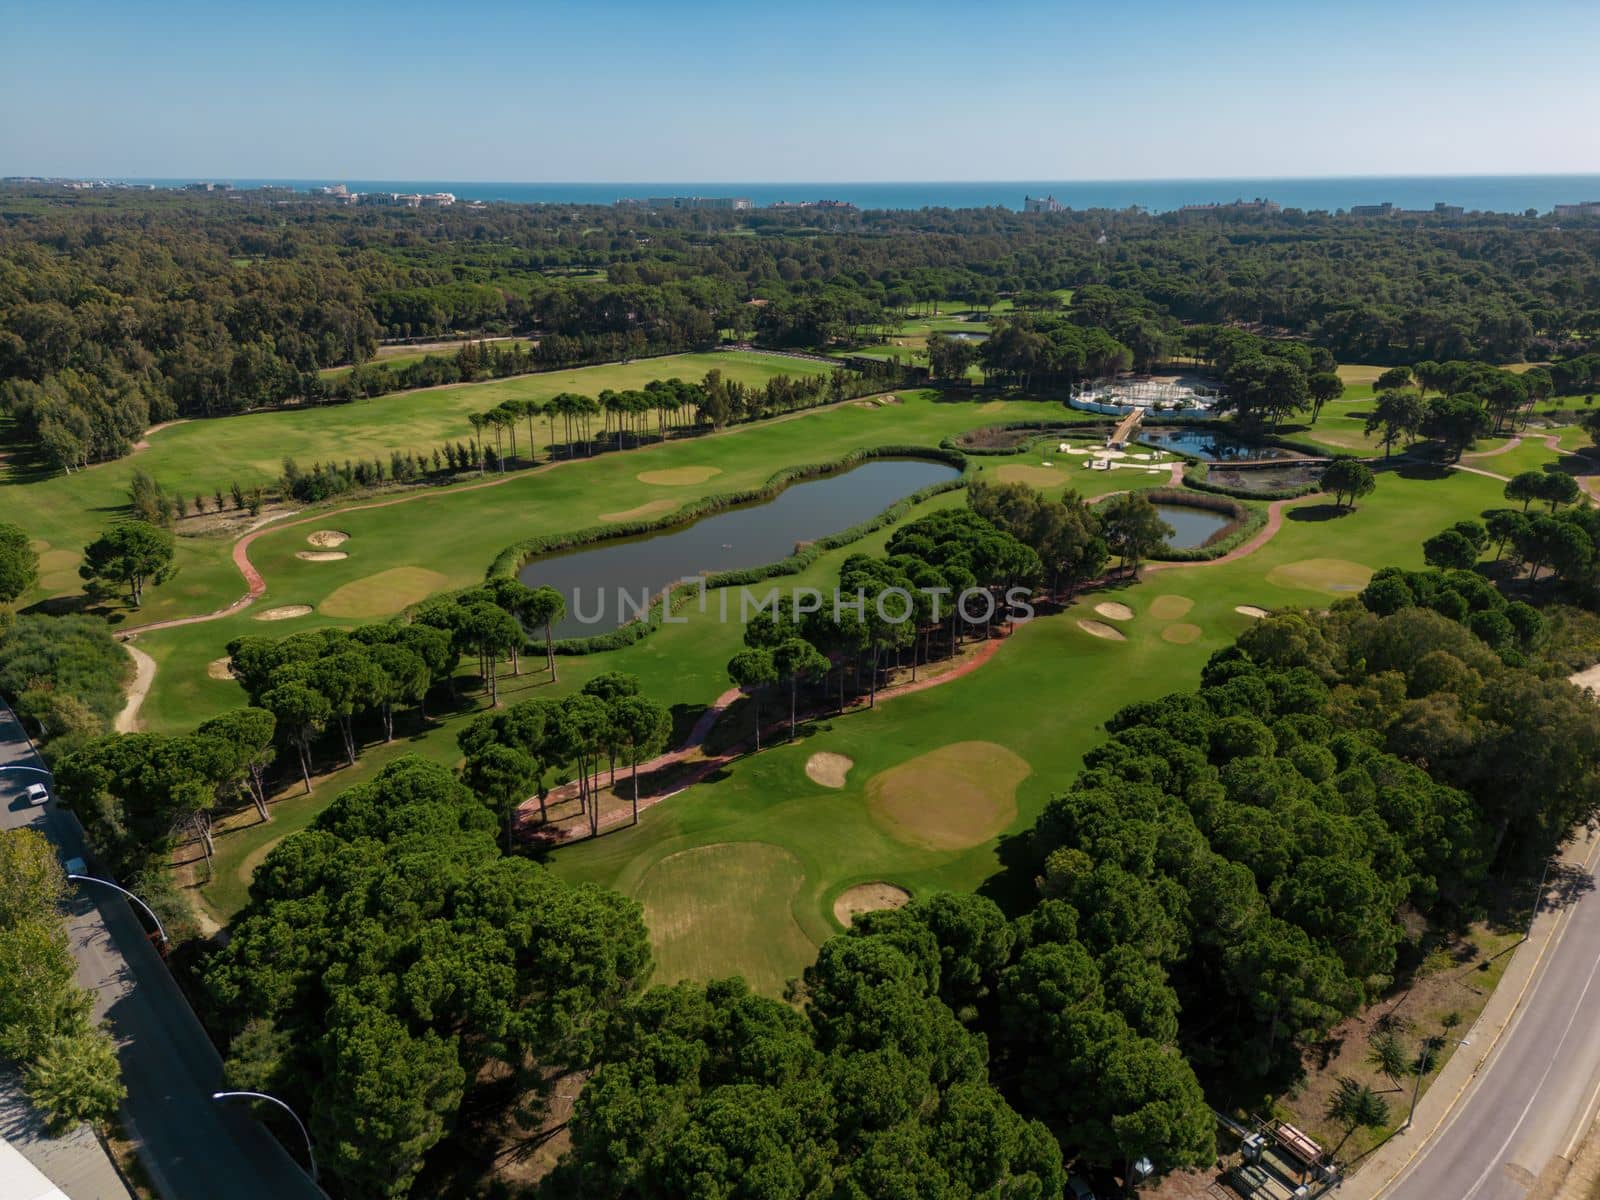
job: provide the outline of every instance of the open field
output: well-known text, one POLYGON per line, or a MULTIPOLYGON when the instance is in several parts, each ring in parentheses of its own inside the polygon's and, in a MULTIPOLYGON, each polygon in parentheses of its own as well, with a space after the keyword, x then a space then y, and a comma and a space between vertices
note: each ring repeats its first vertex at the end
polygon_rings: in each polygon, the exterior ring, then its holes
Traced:
MULTIPOLYGON (((530 349, 535 343, 533 339, 521 337, 495 336, 479 339, 445 340, 415 345, 388 345, 378 347, 371 364, 397 368, 420 361, 429 356, 451 356, 470 341, 483 341, 497 346, 502 349, 509 349, 511 343, 519 343, 530 349)), ((323 380, 331 382, 350 374, 353 366, 346 365, 320 369, 318 373, 323 380)))

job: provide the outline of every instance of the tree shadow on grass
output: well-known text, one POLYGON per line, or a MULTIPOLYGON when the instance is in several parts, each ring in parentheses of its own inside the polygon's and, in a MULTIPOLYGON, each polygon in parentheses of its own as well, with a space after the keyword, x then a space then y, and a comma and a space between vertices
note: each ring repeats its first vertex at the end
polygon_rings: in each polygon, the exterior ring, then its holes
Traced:
POLYGON ((1340 519, 1350 516, 1356 509, 1344 507, 1329 503, 1323 503, 1292 508, 1286 511, 1286 518, 1291 521, 1311 523, 1340 519))

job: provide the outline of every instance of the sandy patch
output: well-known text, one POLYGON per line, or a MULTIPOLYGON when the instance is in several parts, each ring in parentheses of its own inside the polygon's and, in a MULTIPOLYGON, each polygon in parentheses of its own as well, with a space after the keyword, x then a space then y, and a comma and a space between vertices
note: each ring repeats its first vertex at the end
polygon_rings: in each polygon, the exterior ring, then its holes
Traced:
POLYGON ((224 681, 230 681, 234 678, 231 668, 231 657, 225 656, 211 661, 207 666, 207 676, 213 680, 224 681))
POLYGON ((299 559, 314 562, 323 562, 348 559, 348 553, 341 551, 298 551, 295 556, 299 559))
POLYGON ((647 502, 632 509, 599 514, 599 520, 607 522, 621 522, 642 519, 672 511, 678 505, 673 500, 663 498, 647 502))
POLYGON ((874 821, 897 841, 927 850, 958 850, 983 844, 1008 828, 1017 817, 1015 789, 1032 771, 1028 763, 1006 747, 991 742, 969 741, 944 746, 873 776, 866 787, 869 812, 874 821))
POLYGON ((321 612, 328 616, 366 618, 397 614, 406 607, 450 586, 450 576, 422 567, 408 566, 394 568, 352 581, 336 589, 321 604, 321 612))
POLYGON ((1199 639, 1203 633, 1200 627, 1192 624, 1180 623, 1173 623, 1162 629, 1161 636, 1165 641, 1176 644, 1189 644, 1199 639))
POLYGON ((901 403, 900 399, 897 395, 890 393, 882 394, 877 398, 879 405, 897 405, 901 403))
POLYGON ((1272 615, 1270 611, 1254 605, 1239 605, 1235 607, 1234 611, 1242 615, 1256 619, 1265 619, 1272 615))
POLYGON ((1081 619, 1076 622, 1083 631, 1099 638, 1118 641, 1126 641, 1125 635, 1115 628, 1100 621, 1081 619))
POLYGON ((1367 585, 1373 573, 1372 569, 1362 564, 1345 560, 1324 558, 1313 558, 1281 565, 1270 570, 1266 577, 1268 582, 1278 586, 1331 593, 1349 593, 1359 591, 1367 585))
POLYGON ((262 611, 256 614, 254 619, 261 621, 275 621, 296 618, 311 614, 313 610, 311 606, 302 604, 275 607, 262 611))
POLYGON ((1571 684, 1582 689, 1588 689, 1600 695, 1600 664, 1572 675, 1568 677, 1571 684))
POLYGON ((896 885, 883 882, 872 882, 856 885, 847 889, 838 896, 833 905, 834 918, 844 927, 849 928, 857 915, 868 912, 896 909, 910 902, 911 896, 907 890, 896 885))
POLYGON ((826 787, 841 788, 845 786, 847 774, 854 764, 853 760, 846 756, 829 752, 818 752, 811 755, 805 766, 805 772, 812 781, 826 787))
POLYGON ((1111 620, 1120 621, 1132 621, 1136 615, 1132 609, 1126 605, 1118 602, 1107 601, 1100 603, 1095 606, 1096 613, 1111 620))
POLYGON ((641 472, 635 476, 638 481, 646 484, 668 486, 682 486, 703 483, 722 473, 722 468, 699 466, 641 472))
POLYGON ((306 540, 310 545, 322 549, 330 549, 341 545, 349 539, 349 535, 345 532, 333 530, 319 530, 308 535, 306 540))
POLYGON ((1061 475, 1053 468, 1039 466, 1007 465, 996 468, 995 477, 1005 483, 1017 482, 1041 489, 1061 486, 1064 481, 1061 475))
POLYGON ((1155 598, 1150 605, 1150 615, 1155 619, 1169 621, 1181 618, 1192 608, 1194 603, 1192 599, 1180 595, 1166 594, 1155 598))
POLYGON ((113 727, 116 733, 132 733, 141 728, 143 723, 139 717, 139 711, 155 678, 157 666, 153 659, 129 641, 124 641, 122 645, 134 662, 135 671, 128 688, 126 703, 114 720, 113 727))

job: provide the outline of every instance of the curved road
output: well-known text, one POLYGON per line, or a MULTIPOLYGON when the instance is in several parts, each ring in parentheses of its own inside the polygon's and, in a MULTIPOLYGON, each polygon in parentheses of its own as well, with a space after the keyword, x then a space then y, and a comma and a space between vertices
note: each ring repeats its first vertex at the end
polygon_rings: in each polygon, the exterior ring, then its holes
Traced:
POLYGON ((1581 843, 1546 896, 1534 937, 1521 951, 1539 956, 1520 992, 1518 1008, 1486 1056, 1486 1062, 1416 1156, 1388 1185, 1373 1193, 1384 1200, 1512 1200, 1550 1195, 1591 1125, 1600 1096, 1600 901, 1594 871, 1600 856, 1600 840, 1581 843))
MULTIPOLYGON (((221 1059, 126 901, 106 888, 91 896, 81 889, 68 900, 67 927, 79 984, 94 993, 94 1019, 110 1021, 128 1094, 123 1108, 125 1125, 164 1200, 321 1200, 323 1194, 246 1108, 212 1103, 209 1093, 223 1087, 221 1059)), ((86 854, 77 820, 51 802, 42 807, 30 807, 19 797, 24 785, 40 777, 30 772, 0 771, 0 828, 32 827, 46 834, 65 858, 86 854)), ((11 710, 0 702, 0 766, 44 766, 11 710)))

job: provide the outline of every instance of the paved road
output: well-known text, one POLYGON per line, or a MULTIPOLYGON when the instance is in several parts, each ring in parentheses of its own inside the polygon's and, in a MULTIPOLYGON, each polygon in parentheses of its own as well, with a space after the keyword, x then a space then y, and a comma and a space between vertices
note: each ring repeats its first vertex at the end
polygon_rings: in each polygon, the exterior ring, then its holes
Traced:
POLYGON ((1600 849, 1600 844, 1546 894, 1561 894, 1565 910, 1516 1015, 1500 1039, 1475 1084, 1422 1153, 1381 1196, 1383 1200, 1521 1200, 1560 1168, 1559 1158, 1570 1158, 1592 1121, 1600 1087, 1600 897, 1593 872, 1600 849))
MULTIPOLYGON (((208 1097, 222 1085, 220 1058, 126 902, 107 889, 104 896, 78 894, 68 907, 68 930, 80 984, 96 992, 95 1017, 111 1021, 128 1093, 123 1112, 129 1134, 140 1144, 140 1157, 166 1200, 319 1200, 321 1193, 269 1133, 238 1106, 218 1106, 208 1097)), ((0 772, 0 828, 31 825, 44 831, 66 856, 83 854, 82 833, 75 819, 54 804, 34 809, 19 801, 23 786, 38 777, 25 772, 0 772)), ((0 765, 41 765, 11 711, 0 703, 0 765)))

